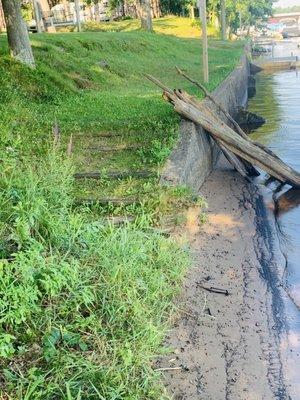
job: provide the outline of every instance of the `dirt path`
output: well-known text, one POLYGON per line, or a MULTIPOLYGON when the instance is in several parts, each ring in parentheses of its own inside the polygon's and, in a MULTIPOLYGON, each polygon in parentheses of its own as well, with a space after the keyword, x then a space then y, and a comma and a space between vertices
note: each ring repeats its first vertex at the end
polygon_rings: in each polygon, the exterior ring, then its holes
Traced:
POLYGON ((247 184, 223 162, 219 168, 213 172, 201 191, 208 201, 208 222, 200 228, 199 233, 191 232, 190 236, 193 255, 193 267, 188 274, 179 303, 183 311, 167 339, 167 344, 175 349, 174 353, 158 362, 160 367, 171 367, 182 366, 184 370, 164 372, 167 390, 175 399, 236 400, 289 399, 283 376, 283 369, 279 348, 279 332, 283 326, 281 318, 282 304, 279 291, 280 281, 274 260, 276 256, 273 251, 270 233, 264 226, 264 213, 260 197, 255 188, 247 184), (200 285, 219 287, 231 291, 229 296, 207 292, 200 286, 200 285))

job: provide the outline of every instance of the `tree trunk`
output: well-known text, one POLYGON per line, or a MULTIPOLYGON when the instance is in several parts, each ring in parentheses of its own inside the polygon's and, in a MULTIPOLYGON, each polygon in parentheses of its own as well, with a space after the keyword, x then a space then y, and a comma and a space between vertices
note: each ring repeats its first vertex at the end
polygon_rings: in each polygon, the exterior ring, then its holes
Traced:
POLYGON ((161 13, 160 0, 156 0, 157 8, 157 18, 160 18, 161 17, 161 13))
POLYGON ((30 43, 29 38, 27 27, 22 17, 21 10, 21 6, 19 0, 2 0, 3 10, 6 24, 8 41, 9 46, 10 50, 11 56, 22 63, 27 65, 33 68, 35 67, 35 63, 30 43))
POLYGON ((226 40, 227 39, 226 16, 226 7, 225 0, 221 0, 221 36, 222 40, 226 40))
POLYGON ((140 0, 141 6, 141 28, 144 30, 148 31, 152 31, 153 30, 151 12, 151 4, 150 0, 140 0))
POLYGON ((99 0, 95 6, 95 8, 96 14, 95 19, 97 22, 101 22, 101 2, 100 4, 99 0))
POLYGON ((156 18, 160 18, 161 14, 160 16, 160 7, 159 0, 152 0, 153 17, 156 18))
POLYGON ((189 17, 193 20, 195 20, 195 13, 194 6, 192 3, 189 7, 189 17))
POLYGON ((80 12, 80 7, 79 0, 74 0, 75 9, 76 21, 77 31, 80 32, 81 30, 80 12))
POLYGON ((4 17, 2 5, 1 0, 0 1, 0 33, 5 30, 6 27, 4 17))
POLYGON ((41 16, 40 8, 38 2, 35 0, 33 0, 34 18, 36 22, 36 24, 37 32, 39 33, 43 32, 44 28, 44 25, 41 16))
POLYGON ((39 8, 40 6, 41 13, 45 28, 47 31, 48 32, 56 32, 56 28, 55 27, 52 23, 51 16, 51 12, 48 0, 38 0, 39 8))

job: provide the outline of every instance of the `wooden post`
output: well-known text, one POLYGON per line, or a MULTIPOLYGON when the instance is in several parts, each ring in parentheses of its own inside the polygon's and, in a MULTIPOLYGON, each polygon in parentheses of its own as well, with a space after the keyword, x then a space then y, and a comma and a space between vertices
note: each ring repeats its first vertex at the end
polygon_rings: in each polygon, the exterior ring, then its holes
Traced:
POLYGON ((221 36, 222 40, 226 40, 227 38, 227 34, 226 29, 227 31, 226 24, 226 7, 225 0, 221 0, 221 36))
POLYGON ((80 12, 80 9, 79 0, 74 0, 74 2, 76 18, 77 31, 80 32, 81 30, 80 12))
POLYGON ((207 30, 207 21, 206 4, 206 0, 199 0, 199 10, 201 19, 202 31, 202 38, 203 56, 202 54, 203 60, 203 72, 204 82, 207 83, 209 82, 209 77, 208 56, 208 51, 207 30))
POLYGON ((40 34, 43 30, 42 27, 41 18, 41 14, 39 5, 36 0, 33 0, 34 13, 36 24, 38 34, 39 32, 40 34))

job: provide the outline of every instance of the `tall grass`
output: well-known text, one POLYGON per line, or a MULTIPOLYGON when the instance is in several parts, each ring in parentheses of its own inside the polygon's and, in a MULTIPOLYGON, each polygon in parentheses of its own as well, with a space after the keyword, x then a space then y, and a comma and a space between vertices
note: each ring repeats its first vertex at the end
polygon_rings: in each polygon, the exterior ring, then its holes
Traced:
POLYGON ((0 236, 1 240, 0 285, 0 355, 1 359, 0 390, 3 399, 162 399, 161 387, 157 386, 155 376, 151 368, 151 361, 160 348, 173 297, 187 262, 187 254, 172 241, 154 233, 150 234, 130 226, 117 229, 97 222, 87 222, 84 213, 78 214, 72 208, 72 164, 56 151, 49 150, 44 160, 20 159, 9 154, 3 158, 0 179, 0 236))

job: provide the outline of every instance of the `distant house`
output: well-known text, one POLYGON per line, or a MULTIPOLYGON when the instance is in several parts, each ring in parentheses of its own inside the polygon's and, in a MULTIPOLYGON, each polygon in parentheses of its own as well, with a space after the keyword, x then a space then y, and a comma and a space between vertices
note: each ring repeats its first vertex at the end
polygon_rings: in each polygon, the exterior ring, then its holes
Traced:
POLYGON ((294 36, 300 36, 300 12, 291 12, 293 13, 288 13, 274 14, 274 16, 270 17, 268 23, 269 26, 271 30, 274 30, 279 32, 286 38, 294 36))
MULTIPOLYGON (((59 3, 54 6, 48 11, 40 10, 42 17, 44 26, 48 26, 51 25, 55 27, 61 27, 73 25, 77 24, 77 17, 75 9, 75 2, 65 2, 63 3, 59 3)), ((102 21, 108 21, 110 18, 110 9, 108 0, 101 0, 97 2, 99 3, 88 5, 80 0, 79 5, 79 16, 80 22, 95 21, 99 22, 102 21)), ((28 27, 30 31, 35 32, 37 31, 37 25, 35 19, 28 22, 28 27)))
POLYGON ((300 12, 295 12, 293 13, 289 13, 275 14, 271 17, 269 19, 269 24, 278 24, 283 22, 288 19, 288 20, 291 19, 296 20, 299 24, 300 22, 300 12))
MULTIPOLYGON (((109 4, 108 0, 102 0, 97 3, 89 6, 82 2, 80 2, 80 20, 81 22, 93 20, 96 21, 106 21, 110 19, 109 12, 109 4)), ((53 19, 55 24, 61 24, 71 22, 77 22, 76 18, 75 7, 74 2, 64 3, 65 4, 60 3, 54 6, 51 10, 53 19)))

